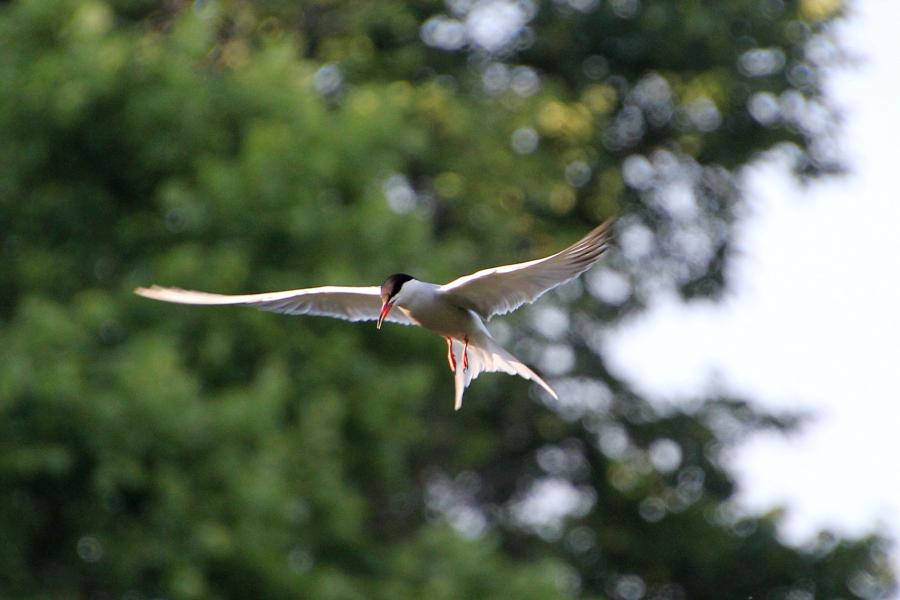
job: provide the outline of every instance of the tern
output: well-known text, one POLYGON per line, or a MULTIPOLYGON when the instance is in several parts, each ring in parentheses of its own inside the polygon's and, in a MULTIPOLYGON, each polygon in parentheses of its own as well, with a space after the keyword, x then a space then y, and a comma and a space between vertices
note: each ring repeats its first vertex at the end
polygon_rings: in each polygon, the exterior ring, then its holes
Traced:
POLYGON ((449 368, 454 373, 455 389, 454 410, 460 409, 464 390, 481 372, 503 372, 533 381, 558 401, 557 393, 531 369, 499 345, 484 324, 494 316, 505 314, 536 300, 546 292, 575 278, 589 269, 608 247, 611 220, 607 220, 571 246, 551 256, 530 261, 484 269, 442 285, 424 282, 404 273, 391 274, 380 286, 360 287, 330 286, 246 295, 226 295, 155 286, 135 289, 135 293, 147 298, 168 302, 195 305, 241 305, 283 314, 327 316, 352 321, 375 321, 379 330, 385 321, 405 325, 417 325, 440 335, 447 343, 449 368))

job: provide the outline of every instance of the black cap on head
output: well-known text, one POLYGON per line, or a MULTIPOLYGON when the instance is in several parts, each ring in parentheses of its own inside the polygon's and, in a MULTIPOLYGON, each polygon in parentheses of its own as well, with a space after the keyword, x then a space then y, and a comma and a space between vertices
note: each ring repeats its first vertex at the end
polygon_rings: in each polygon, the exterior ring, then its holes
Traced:
POLYGON ((415 278, 407 274, 401 273, 389 275, 381 286, 381 296, 383 301, 389 300, 399 292, 404 283, 415 278))

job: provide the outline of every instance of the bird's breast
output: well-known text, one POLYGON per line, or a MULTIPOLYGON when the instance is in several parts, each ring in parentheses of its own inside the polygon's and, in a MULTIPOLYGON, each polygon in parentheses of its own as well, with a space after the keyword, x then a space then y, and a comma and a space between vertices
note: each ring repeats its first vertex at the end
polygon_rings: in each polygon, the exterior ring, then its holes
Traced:
POLYGON ((477 324, 473 321, 477 318, 467 310, 453 305, 438 297, 437 297, 429 299, 416 299, 400 307, 409 317, 425 328, 444 336, 460 338, 468 335, 477 330, 477 324))

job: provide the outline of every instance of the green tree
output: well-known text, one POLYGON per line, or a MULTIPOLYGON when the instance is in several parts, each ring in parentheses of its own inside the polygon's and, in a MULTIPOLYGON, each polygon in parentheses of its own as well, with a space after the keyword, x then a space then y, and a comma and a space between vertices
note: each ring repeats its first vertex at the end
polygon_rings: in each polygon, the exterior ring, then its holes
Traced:
POLYGON ((742 515, 734 504, 735 480, 721 461, 723 452, 759 429, 792 429, 797 416, 766 414, 743 399, 712 395, 664 414, 607 368, 599 341, 606 323, 641 308, 654 290, 669 287, 688 297, 717 295, 724 287, 740 167, 767 151, 788 147, 804 177, 832 170, 827 128, 808 116, 828 108, 819 84, 824 28, 836 15, 833 2, 769 0, 476 3, 204 2, 29 0, 0 6, 0 349, 0 596, 15 598, 556 598, 880 598, 894 588, 880 536, 850 539, 824 533, 812 548, 786 547, 775 535, 780 513, 742 515), (419 331, 286 317, 235 309, 186 309, 133 298, 132 288, 154 282, 227 292, 375 282, 399 268, 439 281, 515 256, 530 257, 555 250, 613 213, 619 216, 620 248, 590 277, 541 301, 560 327, 537 327, 527 311, 510 319, 517 333, 500 330, 517 353, 548 370, 565 402, 554 403, 524 382, 503 376, 482 377, 456 414, 441 342, 419 331), (510 26, 488 37, 477 27, 484 23, 510 26), (506 20, 483 20, 490 8, 506 10, 506 20))

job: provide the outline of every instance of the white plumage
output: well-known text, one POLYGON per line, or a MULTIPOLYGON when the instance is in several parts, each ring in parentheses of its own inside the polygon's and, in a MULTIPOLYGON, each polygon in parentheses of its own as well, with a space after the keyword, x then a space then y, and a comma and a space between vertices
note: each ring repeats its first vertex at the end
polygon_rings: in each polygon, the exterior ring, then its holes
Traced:
MULTIPOLYGON (((147 298, 174 303, 198 305, 237 305, 250 306, 266 311, 292 315, 304 315, 325 316, 351 321, 370 321, 377 320, 381 306, 380 295, 380 288, 376 286, 361 287, 339 286, 330 286, 246 295, 226 295, 164 287, 154 285, 149 288, 137 288, 134 293, 147 298)), ((401 314, 388 315, 387 321, 405 325, 416 324, 401 314)))
POLYGON ((382 321, 419 326, 439 334, 448 341, 448 358, 455 381, 455 409, 460 409, 465 388, 482 372, 504 372, 536 382, 556 399, 556 392, 533 371, 503 348, 491 337, 483 323, 495 315, 505 314, 534 301, 548 291, 576 277, 591 267, 607 248, 611 221, 607 221, 565 250, 546 258, 481 270, 441 286, 419 281, 405 274, 393 274, 379 287, 357 287, 331 286, 247 295, 224 295, 155 286, 135 289, 136 294, 156 300, 193 305, 242 305, 285 314, 328 316, 353 321, 377 321, 379 329, 382 321))

